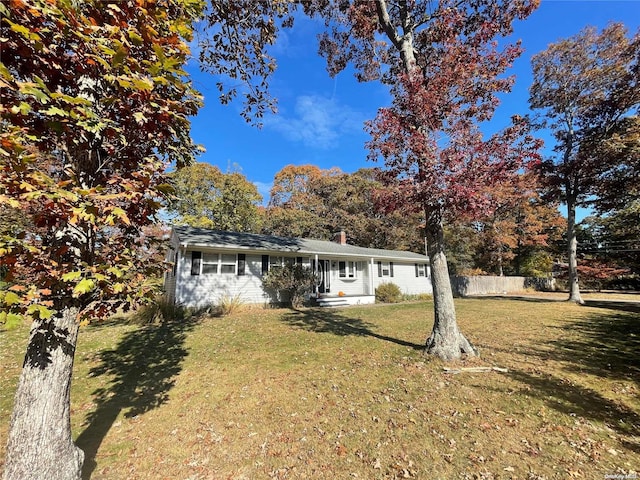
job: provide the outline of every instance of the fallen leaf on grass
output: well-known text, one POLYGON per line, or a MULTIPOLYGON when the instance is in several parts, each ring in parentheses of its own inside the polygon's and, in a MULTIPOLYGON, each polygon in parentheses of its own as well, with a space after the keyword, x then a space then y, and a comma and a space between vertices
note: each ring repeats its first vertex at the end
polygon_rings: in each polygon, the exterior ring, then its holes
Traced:
POLYGON ((347 448, 340 444, 338 444, 335 449, 336 454, 339 456, 343 456, 347 454, 347 448))

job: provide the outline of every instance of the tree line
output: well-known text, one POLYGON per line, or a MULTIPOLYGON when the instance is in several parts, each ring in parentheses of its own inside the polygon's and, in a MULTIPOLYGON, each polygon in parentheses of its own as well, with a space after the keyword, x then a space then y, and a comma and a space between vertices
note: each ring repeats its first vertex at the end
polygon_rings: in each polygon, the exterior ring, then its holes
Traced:
MULTIPOLYGON (((418 212, 389 209, 385 199, 390 193, 378 168, 364 168, 352 173, 342 172, 339 168, 324 169, 311 165, 288 165, 276 173, 266 207, 256 187, 238 171, 223 173, 218 167, 204 163, 196 163, 176 171, 171 175, 175 189, 173 201, 168 206, 169 223, 233 231, 330 240, 337 229, 345 229, 350 244, 373 248, 402 250, 425 253, 425 218, 418 212)), ((515 177, 516 182, 494 186, 489 194, 495 207, 484 214, 462 216, 445 227, 449 269, 455 274, 508 274, 545 276, 551 273, 553 260, 560 255, 558 249, 566 223, 555 204, 544 201, 540 195, 540 186, 531 174, 523 173, 515 177)))

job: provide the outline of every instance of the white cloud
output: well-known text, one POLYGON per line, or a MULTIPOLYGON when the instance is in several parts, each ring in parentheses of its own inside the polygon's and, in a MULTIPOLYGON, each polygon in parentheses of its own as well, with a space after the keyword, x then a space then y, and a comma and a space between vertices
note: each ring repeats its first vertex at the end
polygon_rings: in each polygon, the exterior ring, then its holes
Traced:
POLYGON ((278 131, 291 141, 300 142, 312 148, 329 149, 337 146, 339 140, 342 135, 358 132, 362 132, 364 117, 356 111, 345 105, 341 105, 333 99, 314 95, 306 95, 297 97, 292 117, 282 113, 265 118, 264 126, 278 131))

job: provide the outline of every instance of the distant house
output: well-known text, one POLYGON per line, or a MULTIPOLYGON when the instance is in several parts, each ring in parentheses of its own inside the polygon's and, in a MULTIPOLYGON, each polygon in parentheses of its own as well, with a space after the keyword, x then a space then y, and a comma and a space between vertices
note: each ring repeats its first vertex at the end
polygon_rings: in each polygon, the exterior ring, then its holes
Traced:
POLYGON ((271 267, 297 263, 314 270, 318 276, 318 282, 312 295, 320 305, 339 305, 375 303, 375 290, 380 284, 390 282, 398 285, 403 293, 410 294, 431 293, 430 272, 426 255, 409 252, 366 248, 346 244, 345 232, 337 232, 334 242, 306 239, 212 230, 182 226, 172 228, 167 259, 173 268, 165 274, 165 291, 170 301, 190 307, 200 307, 218 303, 221 298, 239 296, 243 302, 264 304, 272 301, 271 295, 262 288, 262 279, 271 267))

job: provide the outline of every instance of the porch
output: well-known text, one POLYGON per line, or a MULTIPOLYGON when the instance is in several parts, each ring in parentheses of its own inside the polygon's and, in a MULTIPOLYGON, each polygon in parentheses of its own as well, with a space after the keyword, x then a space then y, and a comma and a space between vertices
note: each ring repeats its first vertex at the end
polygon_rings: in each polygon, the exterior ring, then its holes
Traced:
POLYGON ((375 304, 375 295, 347 295, 319 294, 315 297, 315 301, 319 307, 333 307, 357 305, 370 304, 375 304))

